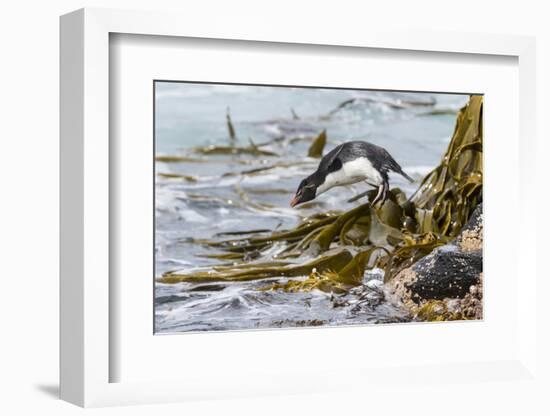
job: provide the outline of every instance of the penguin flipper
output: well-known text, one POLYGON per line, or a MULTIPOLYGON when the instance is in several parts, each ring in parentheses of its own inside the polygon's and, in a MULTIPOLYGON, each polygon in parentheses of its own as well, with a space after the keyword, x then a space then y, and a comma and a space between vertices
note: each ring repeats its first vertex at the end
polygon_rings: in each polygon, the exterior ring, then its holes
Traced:
POLYGON ((338 158, 339 154, 340 154, 344 147, 345 143, 336 147, 325 156, 322 160, 319 166, 319 170, 324 170, 328 172, 332 172, 338 170, 342 167, 342 162, 338 158))

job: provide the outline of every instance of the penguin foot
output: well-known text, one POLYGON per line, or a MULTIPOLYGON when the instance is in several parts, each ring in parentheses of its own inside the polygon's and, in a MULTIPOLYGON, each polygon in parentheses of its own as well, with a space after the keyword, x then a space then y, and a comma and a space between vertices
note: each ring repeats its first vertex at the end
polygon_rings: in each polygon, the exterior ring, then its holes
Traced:
POLYGON ((384 199, 385 199, 385 188, 384 184, 381 184, 378 188, 378 192, 376 196, 371 203, 371 207, 374 207, 376 204, 378 202, 384 199))

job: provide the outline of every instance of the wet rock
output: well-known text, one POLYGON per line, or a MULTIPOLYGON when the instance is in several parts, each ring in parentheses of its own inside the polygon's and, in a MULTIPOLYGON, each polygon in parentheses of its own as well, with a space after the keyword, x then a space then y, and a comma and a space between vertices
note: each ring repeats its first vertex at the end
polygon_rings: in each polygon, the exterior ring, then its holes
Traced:
POLYGON ((418 261, 412 268, 416 275, 416 279, 409 284, 408 288, 412 293, 412 298, 416 303, 420 303, 424 299, 436 299, 441 300, 447 298, 462 298, 467 294, 471 286, 476 284, 479 279, 479 275, 482 271, 482 257, 481 250, 468 252, 460 250, 452 245, 447 245, 434 250, 434 252, 418 261))
POLYGON ((472 214, 468 222, 464 227, 455 242, 463 252, 481 252, 483 244, 483 219, 482 204, 479 204, 472 214))
POLYGON ((466 224, 461 231, 461 235, 459 235, 458 239, 461 240, 462 234, 466 231, 482 231, 483 227, 483 205, 481 202, 475 209, 470 218, 466 224))
POLYGON ((432 253, 421 259, 412 266, 400 272, 389 284, 392 296, 411 310, 421 320, 482 319, 482 268, 483 224, 482 205, 480 204, 473 213, 469 221, 455 240, 448 244, 435 249, 432 253))
POLYGON ((466 319, 483 319, 483 275, 481 272, 480 276, 479 281, 476 285, 472 285, 469 290, 469 293, 461 300, 460 305, 460 309, 462 310, 463 314, 466 319))

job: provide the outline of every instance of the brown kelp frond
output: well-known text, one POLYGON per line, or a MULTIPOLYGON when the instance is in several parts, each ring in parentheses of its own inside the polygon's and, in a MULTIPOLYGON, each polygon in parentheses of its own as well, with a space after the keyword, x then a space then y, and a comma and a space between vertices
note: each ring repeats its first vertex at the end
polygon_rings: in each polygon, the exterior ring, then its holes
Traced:
POLYGON ((237 140, 236 139, 236 135, 234 127, 231 119, 229 106, 226 111, 226 120, 228 131, 229 138, 233 141, 237 140))
POLYGON ((158 177, 165 179, 182 179, 189 182, 197 182, 197 177, 191 175, 187 175, 174 173, 158 173, 158 177))
POLYGON ((450 310, 446 302, 439 300, 433 300, 426 303, 417 310, 415 316, 419 321, 430 322, 452 321, 455 320, 467 320, 472 318, 465 316, 462 312, 458 312, 450 310))
POLYGON ((247 251, 248 248, 257 249, 267 248, 276 242, 287 242, 298 241, 307 236, 312 231, 327 225, 338 219, 338 214, 333 212, 328 212, 318 216, 309 217, 303 220, 301 224, 294 229, 277 232, 267 236, 262 236, 239 239, 234 239, 218 241, 214 241, 206 240, 201 243, 212 247, 216 247, 231 251, 235 250, 242 251, 247 251))
POLYGON ((482 161, 483 157, 482 148, 482 106, 483 100, 481 96, 472 96, 467 106, 460 111, 458 115, 454 133, 446 152, 440 164, 426 176, 411 199, 417 209, 432 211, 431 216, 432 224, 426 221, 422 224, 432 230, 424 228, 419 232, 435 231, 447 236, 456 236, 482 198, 482 161))
POLYGON ((440 108, 438 109, 434 109, 430 111, 417 114, 417 116, 434 116, 449 115, 453 115, 453 116, 457 114, 458 110, 457 110, 450 108, 440 108))
POLYGON ((353 258, 352 254, 347 250, 343 249, 339 249, 303 264, 273 263, 259 263, 224 267, 220 270, 212 269, 187 273, 171 272, 165 273, 158 281, 162 283, 197 282, 222 281, 245 281, 256 280, 279 277, 295 277, 307 275, 314 269, 319 272, 323 272, 329 270, 334 270, 338 271, 344 268, 353 258))
POLYGON ((205 155, 240 155, 263 156, 278 156, 278 154, 272 151, 264 149, 257 145, 253 144, 247 146, 233 146, 211 145, 203 147, 198 147, 191 150, 195 153, 205 155))
POLYGON ((279 283, 279 282, 268 285, 259 289, 263 291, 282 290, 286 292, 308 292, 315 289, 330 293, 331 292, 339 294, 347 292, 349 285, 346 285, 341 282, 339 274, 331 270, 320 272, 314 269, 305 280, 289 280, 286 282, 279 283))
POLYGON ((327 292, 344 293, 352 287, 361 283, 363 278, 364 273, 370 263, 373 263, 381 250, 377 247, 371 247, 371 248, 356 255, 342 268, 338 272, 332 269, 320 270, 313 268, 305 280, 290 280, 286 282, 276 282, 262 288, 260 290, 274 290, 281 289, 288 292, 309 291, 316 289, 327 292))
MULTIPOLYGON (((158 155, 154 158, 156 162, 168 163, 172 164, 187 163, 210 164, 222 164, 226 165, 228 161, 221 158, 205 158, 200 156, 196 157, 184 155, 158 155)), ((232 164, 233 163, 244 165, 249 165, 254 164, 252 160, 242 158, 232 160, 232 164)))
MULTIPOLYGON (((369 201, 345 212, 326 212, 307 218, 295 228, 276 232, 266 235, 250 235, 244 238, 201 241, 205 245, 231 254, 225 259, 240 259, 244 262, 257 257, 276 243, 282 247, 273 258, 277 260, 299 258, 305 253, 316 258, 308 263, 279 265, 256 263, 251 267, 246 263, 238 263, 223 271, 197 272, 189 274, 167 273, 160 280, 164 282, 223 280, 252 280, 273 277, 309 277, 272 285, 271 289, 296 290, 310 290, 314 288, 330 291, 344 290, 360 283, 365 270, 375 267, 384 268, 386 281, 427 254, 456 237, 467 222, 476 206, 482 201, 483 158, 482 147, 482 116, 483 96, 471 96, 469 102, 458 114, 453 135, 440 164, 425 176, 415 193, 409 198, 398 188, 391 189, 385 202, 372 207, 373 192, 367 194, 369 201)), ((342 108, 353 103, 343 103, 342 108)))
POLYGON ((273 231, 269 229, 255 229, 253 230, 232 231, 229 231, 217 233, 214 235, 218 237, 221 236, 225 236, 244 235, 256 234, 265 233, 263 234, 273 231))
POLYGON ((245 155, 261 157, 262 156, 267 156, 278 157, 279 154, 265 147, 270 147, 280 141, 278 138, 267 142, 257 144, 249 137, 249 146, 237 146, 234 142, 227 146, 221 145, 212 145, 196 147, 189 150, 193 153, 203 155, 211 155, 215 156, 224 155, 245 155))
POLYGON ((317 158, 318 158, 322 157, 323 151, 327 141, 327 137, 326 130, 323 130, 314 140, 308 150, 308 157, 317 158))

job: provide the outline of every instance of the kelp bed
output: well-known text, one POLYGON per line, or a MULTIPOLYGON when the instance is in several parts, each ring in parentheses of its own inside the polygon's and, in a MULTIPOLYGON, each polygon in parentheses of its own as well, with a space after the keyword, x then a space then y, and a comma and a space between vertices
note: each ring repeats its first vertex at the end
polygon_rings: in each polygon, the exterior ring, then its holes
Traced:
MULTIPOLYGON (((296 228, 265 234, 265 230, 242 231, 246 237, 218 240, 201 240, 200 243, 218 251, 207 256, 224 261, 204 271, 165 273, 157 280, 161 283, 235 281, 250 281, 277 278, 275 283, 270 279, 261 290, 307 291, 314 289, 339 293, 361 284, 366 269, 382 268, 385 282, 435 249, 457 236, 475 208, 482 200, 482 115, 483 97, 471 96, 467 105, 460 110, 450 143, 439 165, 425 176, 412 196, 408 198, 399 188, 392 188, 385 203, 372 208, 370 203, 376 194, 374 190, 367 193, 368 201, 345 212, 324 212, 305 218, 296 228), (279 248, 272 262, 256 262, 252 260, 275 246, 279 248)), ((250 152, 256 151, 259 147, 251 143, 250 152)), ((320 140, 327 141, 325 132, 320 140)), ((319 153, 317 148, 311 153, 319 153)))

